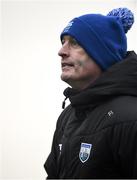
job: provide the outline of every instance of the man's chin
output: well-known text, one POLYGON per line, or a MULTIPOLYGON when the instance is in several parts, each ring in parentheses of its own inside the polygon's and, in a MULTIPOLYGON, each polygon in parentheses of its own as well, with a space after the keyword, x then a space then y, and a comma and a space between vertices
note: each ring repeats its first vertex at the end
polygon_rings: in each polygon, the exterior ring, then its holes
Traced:
POLYGON ((71 80, 72 79, 68 76, 63 74, 61 76, 61 80, 69 84, 69 83, 71 80))
POLYGON ((61 75, 61 80, 66 82, 68 79, 68 77, 61 75))

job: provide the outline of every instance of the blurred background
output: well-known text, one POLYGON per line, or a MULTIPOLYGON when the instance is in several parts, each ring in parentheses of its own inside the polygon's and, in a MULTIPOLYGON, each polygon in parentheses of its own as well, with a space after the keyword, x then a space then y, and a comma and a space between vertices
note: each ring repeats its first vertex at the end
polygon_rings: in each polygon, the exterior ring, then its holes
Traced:
POLYGON ((121 7, 128 7, 134 12, 135 18, 135 22, 132 28, 127 34, 128 42, 128 50, 135 50, 137 53, 137 20, 136 16, 137 8, 137 0, 1 0, 0 3, 0 59, 0 180, 40 180, 45 179, 46 173, 44 170, 43 165, 50 151, 54 131, 57 119, 62 110, 62 102, 64 99, 62 92, 68 85, 60 80, 60 75, 61 71, 60 64, 60 58, 57 54, 61 45, 59 37, 60 33, 70 20, 75 17, 87 13, 97 13, 106 14, 114 8, 121 7))

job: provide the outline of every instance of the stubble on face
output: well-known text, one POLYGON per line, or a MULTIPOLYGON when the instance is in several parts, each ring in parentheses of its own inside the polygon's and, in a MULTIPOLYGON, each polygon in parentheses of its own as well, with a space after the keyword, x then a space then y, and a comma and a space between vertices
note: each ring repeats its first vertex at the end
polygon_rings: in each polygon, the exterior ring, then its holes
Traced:
POLYGON ((84 82, 83 83, 87 81, 91 81, 94 75, 92 75, 92 70, 90 66, 90 63, 92 63, 87 61, 89 60, 81 59, 76 59, 74 63, 73 62, 73 66, 69 67, 66 68, 62 70, 61 79, 65 82, 71 85, 76 83, 76 84, 80 82, 84 82))

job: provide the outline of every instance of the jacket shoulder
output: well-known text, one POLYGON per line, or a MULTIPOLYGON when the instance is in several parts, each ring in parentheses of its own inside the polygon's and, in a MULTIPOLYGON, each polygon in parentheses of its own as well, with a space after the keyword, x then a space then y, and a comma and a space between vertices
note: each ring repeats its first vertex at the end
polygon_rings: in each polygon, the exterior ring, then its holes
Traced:
POLYGON ((113 123, 119 123, 133 121, 137 121, 137 97, 133 96, 121 96, 116 98, 115 98, 107 103, 107 107, 108 111, 107 113, 107 117, 109 117, 110 122, 113 123))

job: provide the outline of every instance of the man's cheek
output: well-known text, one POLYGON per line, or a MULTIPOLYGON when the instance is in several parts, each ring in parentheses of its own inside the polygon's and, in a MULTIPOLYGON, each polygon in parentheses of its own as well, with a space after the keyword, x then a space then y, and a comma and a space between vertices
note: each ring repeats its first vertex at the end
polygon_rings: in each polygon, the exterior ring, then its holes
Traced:
POLYGON ((77 65, 81 67, 82 66, 83 67, 84 66, 84 62, 82 60, 78 60, 80 61, 77 61, 77 65))

